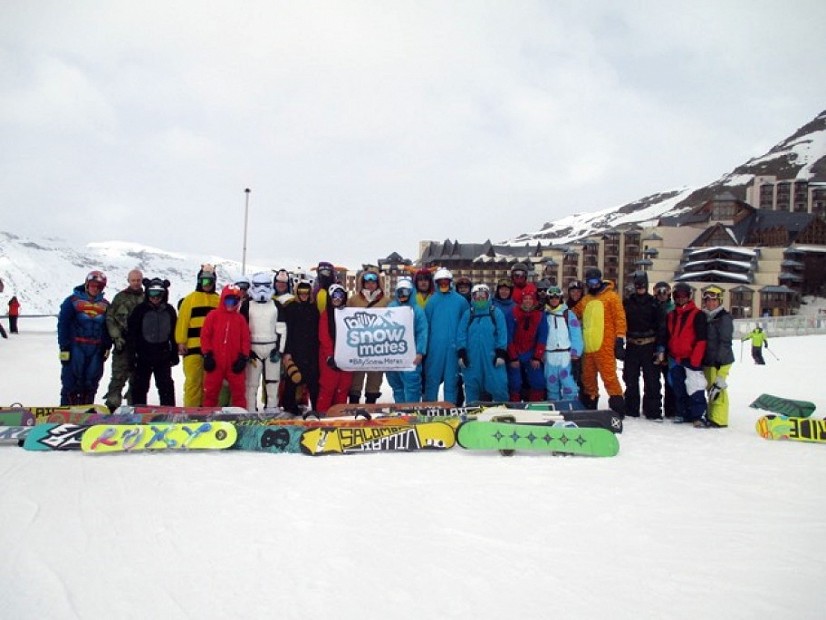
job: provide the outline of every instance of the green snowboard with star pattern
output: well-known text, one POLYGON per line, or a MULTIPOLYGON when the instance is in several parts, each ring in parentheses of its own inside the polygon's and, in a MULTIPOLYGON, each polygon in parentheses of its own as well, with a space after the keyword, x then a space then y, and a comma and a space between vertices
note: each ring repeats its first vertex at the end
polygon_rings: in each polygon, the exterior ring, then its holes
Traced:
POLYGON ((467 421, 459 425, 457 432, 457 443, 463 448, 475 450, 524 451, 559 453, 593 456, 615 456, 619 451, 619 442, 616 435, 610 431, 602 428, 586 428, 537 424, 521 424, 487 421, 467 421))

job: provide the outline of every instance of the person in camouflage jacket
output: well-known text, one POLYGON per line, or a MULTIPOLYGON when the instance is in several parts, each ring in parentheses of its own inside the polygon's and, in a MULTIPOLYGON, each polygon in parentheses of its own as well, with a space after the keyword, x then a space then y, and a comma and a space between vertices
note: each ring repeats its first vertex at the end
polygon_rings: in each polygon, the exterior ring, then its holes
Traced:
POLYGON ((127 391, 127 404, 133 404, 130 396, 132 377, 134 366, 132 356, 126 349, 128 318, 138 305, 144 301, 144 293, 142 285, 143 275, 139 269, 132 269, 127 276, 128 286, 115 295, 106 313, 106 328, 113 344, 111 377, 104 403, 112 412, 122 404, 122 393, 124 385, 129 381, 130 387, 127 391))

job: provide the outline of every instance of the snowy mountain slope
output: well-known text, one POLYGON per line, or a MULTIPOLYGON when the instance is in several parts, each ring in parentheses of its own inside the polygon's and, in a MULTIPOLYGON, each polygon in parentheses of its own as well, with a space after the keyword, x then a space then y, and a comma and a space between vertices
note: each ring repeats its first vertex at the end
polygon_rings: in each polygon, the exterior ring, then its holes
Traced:
POLYGON ((535 242, 563 244, 624 224, 636 223, 642 225, 663 216, 674 216, 700 204, 727 190, 741 200, 745 200, 746 188, 756 176, 775 176, 779 179, 798 179, 813 182, 826 182, 826 110, 764 154, 752 159, 704 187, 696 188, 684 188, 656 193, 625 205, 605 209, 594 213, 569 216, 553 222, 545 223, 540 230, 519 235, 501 243, 508 244, 521 244, 535 242))
MULTIPOLYGON (((75 285, 82 283, 89 270, 98 269, 107 274, 108 282, 106 297, 111 300, 115 293, 125 287, 128 272, 135 267, 141 269, 146 277, 159 277, 171 281, 170 298, 175 301, 194 289, 195 281, 200 265, 208 262, 215 265, 218 276, 219 285, 230 281, 241 273, 241 263, 212 255, 196 256, 175 253, 134 243, 121 241, 94 243, 79 247, 72 246, 68 241, 51 238, 33 240, 0 230, 0 276, 5 284, 4 298, 16 295, 20 301, 23 314, 56 314, 63 299, 70 294, 75 285)), ((247 265, 247 272, 269 271, 270 267, 247 265)))

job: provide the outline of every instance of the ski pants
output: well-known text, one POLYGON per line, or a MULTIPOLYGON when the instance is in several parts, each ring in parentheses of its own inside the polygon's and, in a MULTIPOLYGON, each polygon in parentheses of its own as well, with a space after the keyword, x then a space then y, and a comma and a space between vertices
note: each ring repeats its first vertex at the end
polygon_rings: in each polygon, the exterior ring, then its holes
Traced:
POLYGON ((352 373, 345 371, 332 369, 328 366, 325 359, 324 363, 319 363, 319 369, 318 394, 316 404, 316 410, 320 413, 326 413, 333 404, 343 404, 347 402, 348 396, 352 383, 352 373))
POLYGON ((381 388, 383 377, 383 371, 356 371, 348 373, 351 377, 351 384, 348 388, 348 392, 356 401, 360 398, 363 386, 365 396, 375 396, 377 400, 381 393, 381 388))
POLYGON ((625 385, 625 399, 627 415, 638 416, 640 412, 640 399, 639 378, 642 373, 643 385, 642 413, 646 418, 655 419, 662 417, 662 402, 660 388, 660 370, 654 362, 655 346, 653 342, 649 344, 637 345, 627 342, 622 374, 625 385))
POLYGON ((184 406, 189 407, 197 407, 202 405, 204 393, 204 380, 203 357, 199 354, 188 354, 183 359, 183 369, 185 377, 183 392, 184 406))
POLYGON ((281 373, 281 363, 270 361, 269 356, 265 355, 262 360, 253 358, 247 366, 246 373, 246 395, 247 407, 250 412, 257 411, 259 388, 263 380, 264 395, 263 404, 265 408, 273 408, 277 406, 278 400, 278 392, 281 373))
POLYGON ((247 409, 245 372, 237 373, 232 372, 230 363, 225 364, 219 361, 215 370, 205 373, 204 380, 203 406, 213 407, 219 405, 219 397, 224 379, 228 384, 231 396, 231 406, 247 409))
POLYGON ((663 409, 665 417, 672 418, 676 415, 676 405, 674 391, 671 382, 669 367, 669 361, 666 359, 663 364, 658 367, 659 374, 660 372, 664 395, 663 409))
MULTIPOLYGON (((512 398, 519 396, 518 400, 521 400, 523 388, 527 387, 534 396, 541 392, 542 396, 539 400, 545 399, 545 378, 542 364, 537 368, 533 368, 531 364, 532 358, 530 352, 518 356, 519 366, 508 364, 507 368, 508 390, 512 398)), ((528 400, 535 400, 530 394, 528 400)))
POLYGON ((82 343, 76 343, 71 346, 69 362, 61 367, 61 392, 60 405, 81 404, 93 404, 103 371, 103 351, 99 345, 82 343))
POLYGON ((544 356, 544 374, 546 391, 548 400, 572 400, 577 398, 579 389, 574 378, 571 366, 571 357, 569 351, 547 351, 544 356))
MULTIPOLYGON (((721 391, 713 401, 709 402, 707 418, 711 422, 718 426, 724 427, 728 426, 729 416, 729 400, 727 388, 721 391)), ((728 364, 717 368, 714 366, 703 368, 709 386, 711 387, 719 377, 726 381, 732 364, 728 364)))
POLYGON ((683 418, 684 421, 691 422, 702 419, 706 412, 706 408, 705 389, 698 389, 689 394, 686 384, 686 368, 681 365, 675 363, 670 369, 670 375, 675 396, 676 411, 676 415, 683 418))
POLYGON ((175 406, 175 398, 174 381, 171 375, 171 367, 168 354, 159 358, 139 357, 134 373, 130 381, 130 404, 141 405, 147 404, 150 380, 154 373, 156 387, 158 392, 160 405, 165 406, 175 406))
MULTIPOLYGON (((467 404, 481 401, 483 392, 489 394, 493 401, 508 402, 507 381, 507 375, 505 366, 495 366, 491 356, 476 356, 472 358, 468 367, 462 370, 462 376, 464 380, 466 398, 467 404)), ((447 398, 447 388, 448 384, 446 381, 445 385, 446 399, 450 402, 456 402, 447 398)), ((455 391, 455 381, 453 385, 455 391)))
POLYGON ((390 371, 386 373, 387 380, 393 391, 394 402, 399 403, 413 403, 421 401, 422 391, 422 370, 421 364, 411 371, 390 371))
MULTIPOLYGON (((133 359, 133 355, 125 349, 119 352, 113 352, 111 358, 112 362, 111 367, 111 376, 105 399, 105 403, 111 411, 120 406, 122 402, 122 397, 123 388, 129 381, 129 388, 126 393, 127 403, 130 405, 137 403, 132 398, 131 393, 132 385, 134 381, 133 369, 132 365, 133 359)), ((139 404, 145 404, 145 402, 140 402, 139 404)))
MULTIPOLYGON (((454 343, 443 347, 429 346, 424 367, 425 380, 424 401, 439 401, 438 395, 439 387, 444 382, 444 400, 452 403, 456 402, 457 396, 459 367, 458 366, 458 354, 454 343)), ((467 386, 467 377, 465 380, 466 401, 471 402, 467 386)), ((507 381, 505 376, 505 391, 507 381)), ((503 400, 507 400, 506 394, 503 400)))
POLYGON ((597 374, 601 377, 609 396, 623 396, 623 389, 617 377, 617 367, 612 343, 611 347, 605 346, 594 352, 585 353, 582 359, 582 381, 584 394, 588 397, 595 399, 599 397, 599 388, 597 374))

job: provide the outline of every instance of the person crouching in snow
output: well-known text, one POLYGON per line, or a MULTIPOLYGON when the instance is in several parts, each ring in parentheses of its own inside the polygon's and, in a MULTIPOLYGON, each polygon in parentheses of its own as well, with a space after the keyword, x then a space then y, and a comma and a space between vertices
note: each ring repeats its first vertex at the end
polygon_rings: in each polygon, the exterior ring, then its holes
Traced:
POLYGON ((547 324, 544 320, 544 313, 536 306, 537 292, 533 284, 528 284, 522 290, 522 299, 520 305, 513 308, 509 316, 505 315, 508 334, 508 356, 510 360, 507 370, 509 394, 511 402, 519 402, 526 396, 525 401, 541 401, 545 399, 546 393, 542 363, 547 335, 547 324))
POLYGON ((238 286, 228 285, 222 291, 218 308, 208 314, 201 329, 201 349, 203 353, 203 364, 205 373, 203 406, 214 407, 218 405, 222 384, 225 379, 229 385, 232 406, 247 409, 245 373, 250 355, 251 343, 250 330, 246 320, 240 313, 240 305, 243 294, 238 286))
POLYGON ((274 299, 275 291, 269 274, 261 272, 253 275, 248 293, 249 300, 242 303, 241 314, 248 319, 251 341, 251 360, 246 369, 246 397, 248 410, 253 412, 257 410, 259 389, 263 379, 264 411, 273 413, 277 408, 282 356, 286 345, 286 324, 279 320, 279 312, 277 303, 274 299))
POLYGON ((507 357, 507 329, 504 316, 498 308, 492 306, 490 291, 487 285, 478 284, 473 287, 471 295, 472 300, 471 307, 462 314, 457 331, 456 345, 459 362, 465 386, 467 403, 479 402, 483 393, 489 394, 494 401, 504 402, 508 400, 506 367, 507 357))
POLYGON ((393 395, 395 403, 405 403, 420 402, 422 394, 422 362, 427 349, 428 337, 428 326, 425 312, 416 304, 414 296, 415 291, 413 281, 409 278, 403 277, 398 280, 395 292, 395 299, 389 303, 389 307, 409 307, 413 310, 414 322, 414 332, 416 355, 414 361, 415 369, 407 371, 387 371, 386 376, 387 380, 393 391, 393 395))
POLYGON ((320 312, 318 334, 319 338, 318 359, 319 376, 316 408, 319 413, 326 413, 332 405, 347 403, 353 376, 352 372, 342 371, 335 362, 336 324, 337 311, 345 307, 347 303, 347 293, 343 286, 337 283, 332 283, 328 288, 325 297, 325 308, 320 312))
POLYGON ((572 366, 573 361, 579 359, 583 350, 582 328, 576 314, 563 303, 562 292, 558 286, 551 286, 548 290, 545 311, 545 316, 547 325, 544 361, 544 371, 548 400, 573 400, 578 398, 579 388, 576 382, 572 366))

